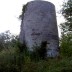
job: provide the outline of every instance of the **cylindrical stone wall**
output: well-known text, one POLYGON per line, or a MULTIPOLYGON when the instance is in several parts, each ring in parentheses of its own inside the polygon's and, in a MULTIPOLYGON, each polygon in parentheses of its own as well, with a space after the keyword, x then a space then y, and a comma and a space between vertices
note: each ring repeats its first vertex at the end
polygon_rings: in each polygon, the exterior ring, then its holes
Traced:
POLYGON ((46 47, 47 51, 47 57, 53 57, 58 56, 59 52, 58 54, 59 43, 58 34, 57 25, 56 16, 55 7, 52 3, 45 1, 32 1, 28 3, 26 9, 25 13, 24 14, 24 18, 22 22, 21 27, 20 39, 23 44, 24 40, 31 51, 33 50, 32 47, 36 45, 38 46, 43 42, 47 42, 47 49, 46 47))

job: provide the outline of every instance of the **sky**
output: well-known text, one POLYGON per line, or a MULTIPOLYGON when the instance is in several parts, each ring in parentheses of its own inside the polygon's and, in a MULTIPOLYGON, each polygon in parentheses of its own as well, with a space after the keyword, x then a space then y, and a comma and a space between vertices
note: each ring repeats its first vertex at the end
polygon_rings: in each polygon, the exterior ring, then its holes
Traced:
MULTIPOLYGON (((21 22, 18 18, 21 13, 22 9, 22 6, 31 0, 0 0, 0 33, 7 31, 5 30, 10 30, 11 33, 15 34, 19 34, 20 32, 20 28, 21 22)), ((59 14, 57 13, 61 10, 62 6, 60 5, 62 5, 64 0, 45 0, 51 2, 55 5, 56 9, 57 22, 59 34, 60 37, 61 33, 59 26, 61 22, 62 23, 64 21, 63 17, 59 14)))

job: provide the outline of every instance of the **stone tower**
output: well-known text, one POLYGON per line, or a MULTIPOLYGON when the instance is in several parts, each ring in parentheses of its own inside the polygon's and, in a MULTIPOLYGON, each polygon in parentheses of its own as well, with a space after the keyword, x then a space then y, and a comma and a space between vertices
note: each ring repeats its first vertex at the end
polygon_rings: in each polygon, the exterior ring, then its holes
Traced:
POLYGON ((58 49, 59 47, 59 41, 58 34, 57 25, 56 16, 55 7, 52 3, 45 1, 32 1, 30 2, 26 5, 25 13, 24 11, 23 16, 23 17, 21 25, 20 39, 21 43, 24 43, 25 42, 29 48, 30 51, 33 51, 32 47, 34 46, 38 46, 41 45, 42 42, 46 42, 47 43, 46 46, 47 53, 47 57, 55 57, 59 55, 58 49))

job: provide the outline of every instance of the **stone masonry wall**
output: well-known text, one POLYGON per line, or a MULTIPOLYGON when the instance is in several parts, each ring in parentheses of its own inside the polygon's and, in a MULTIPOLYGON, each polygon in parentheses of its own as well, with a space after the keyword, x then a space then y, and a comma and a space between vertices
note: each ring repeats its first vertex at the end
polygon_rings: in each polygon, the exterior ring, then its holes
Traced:
POLYGON ((32 1, 28 3, 26 12, 24 14, 24 18, 21 25, 21 29, 20 38, 22 43, 25 41, 26 42, 28 47, 30 48, 28 49, 32 51, 33 50, 32 47, 36 45, 40 45, 41 43, 42 42, 48 41, 47 42, 47 49, 46 47, 47 51, 47 57, 53 57, 58 56, 59 52, 58 53, 59 43, 58 34, 57 25, 56 18, 55 7, 52 3, 44 1, 32 1))

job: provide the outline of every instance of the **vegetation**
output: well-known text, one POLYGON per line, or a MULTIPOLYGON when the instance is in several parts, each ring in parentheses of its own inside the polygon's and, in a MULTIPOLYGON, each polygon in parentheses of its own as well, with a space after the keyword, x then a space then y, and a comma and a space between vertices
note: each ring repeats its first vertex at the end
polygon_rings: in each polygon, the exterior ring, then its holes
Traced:
POLYGON ((21 15, 19 15, 19 19, 23 20, 24 18, 24 14, 27 8, 28 3, 24 5, 23 4, 22 11, 21 15))
POLYGON ((72 31, 72 0, 68 0, 67 2, 64 2, 63 7, 61 12, 64 18, 65 18, 65 22, 62 24, 62 29, 65 33, 66 32, 72 31))
MULTIPOLYGON (((72 72, 72 67, 71 69, 72 63, 72 52, 71 48, 68 48, 69 45, 67 43, 69 42, 67 42, 68 40, 69 36, 68 38, 66 37, 65 36, 65 40, 67 40, 67 41, 63 41, 62 42, 61 47, 62 45, 61 52, 61 56, 57 58, 53 58, 55 59, 51 58, 47 59, 48 58, 44 58, 45 52, 43 56, 43 51, 40 50, 44 50, 43 48, 41 49, 40 47, 36 47, 34 51, 35 52, 29 52, 25 44, 21 45, 23 44, 20 44, 18 36, 11 35, 11 34, 10 32, 6 32, 1 34, 0 35, 1 39, 2 37, 2 41, 0 43, 2 42, 3 43, 0 47, 1 48, 0 53, 0 72, 72 72), (8 39, 7 37, 8 35, 8 39), (42 56, 41 54, 42 52, 42 56)), ((44 46, 42 45, 41 45, 42 47, 44 46)), ((72 43, 71 41, 70 43, 72 43)))
POLYGON ((33 52, 28 51, 28 49, 25 44, 20 44, 19 40, 19 36, 12 35, 9 31, 7 31, 3 33, 0 34, 0 72, 72 72, 72 1, 70 0, 66 1, 68 2, 64 2, 62 10, 62 12, 61 12, 65 19, 65 22, 61 24, 62 35, 60 39, 60 57, 54 58, 48 58, 44 57, 46 56, 46 51, 44 41, 41 46, 42 47, 34 47, 34 52, 33 52))
POLYGON ((61 24, 62 35, 61 38, 61 44, 60 42, 62 50, 62 53, 65 57, 65 55, 70 57, 71 55, 72 57, 72 51, 71 53, 72 49, 72 0, 68 0, 67 2, 64 2, 63 7, 61 12, 65 19, 65 22, 61 24))

